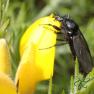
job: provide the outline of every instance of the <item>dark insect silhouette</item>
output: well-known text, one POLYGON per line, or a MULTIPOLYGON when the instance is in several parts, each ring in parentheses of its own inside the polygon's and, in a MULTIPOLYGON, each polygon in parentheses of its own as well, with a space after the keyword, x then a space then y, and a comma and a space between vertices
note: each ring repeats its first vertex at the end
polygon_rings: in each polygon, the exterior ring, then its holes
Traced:
POLYGON ((84 73, 85 74, 86 74, 91 71, 92 67, 93 67, 93 63, 92 59, 91 54, 86 41, 84 37, 79 28, 79 27, 76 22, 69 17, 70 16, 66 16, 60 17, 61 16, 56 16, 56 19, 61 22, 62 22, 61 33, 64 33, 62 34, 65 41, 69 44, 71 52, 72 52, 73 58, 75 60, 77 56, 80 67, 80 71, 84 73))

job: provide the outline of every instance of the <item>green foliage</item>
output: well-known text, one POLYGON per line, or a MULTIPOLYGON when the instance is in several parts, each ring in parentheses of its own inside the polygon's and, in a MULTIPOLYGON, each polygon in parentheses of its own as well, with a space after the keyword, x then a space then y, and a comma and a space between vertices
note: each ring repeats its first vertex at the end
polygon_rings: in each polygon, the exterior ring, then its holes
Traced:
POLYGON ((72 76, 71 75, 70 89, 70 93, 68 94, 94 94, 94 69, 92 69, 92 70, 86 77, 82 75, 79 71, 79 65, 77 60, 75 63, 75 73, 74 77, 72 76))
MULTIPOLYGON (((8 0, 0 0, 0 37, 5 37, 8 42, 10 50, 11 56, 11 62, 13 66, 13 75, 15 75, 16 70, 20 60, 19 51, 19 45, 20 39, 22 35, 26 29, 32 22, 41 17, 53 12, 54 13, 61 15, 69 14, 79 25, 81 30, 85 37, 88 43, 93 59, 94 57, 94 42, 93 44, 94 36, 94 0, 51 0, 8 0)), ((93 85, 94 81, 90 79, 94 76, 90 76, 93 74, 93 70, 90 74, 89 73, 85 79, 79 72, 78 68, 75 69, 75 74, 74 72, 74 65, 70 51, 68 45, 62 45, 64 46, 57 47, 56 53, 55 66, 53 79, 52 85, 52 89, 50 88, 52 92, 52 94, 75 94, 72 92, 76 92, 78 94, 93 94, 94 87, 93 85), (90 80, 89 82, 85 83, 88 79, 90 80), (76 77, 70 76, 74 74, 76 75, 74 76, 76 77), (76 79, 76 83, 74 85, 74 83, 76 79), (71 83, 70 84, 70 79, 71 79, 71 83)), ((43 82, 38 85, 36 90, 36 94, 47 94, 48 92, 48 82, 43 82)))
POLYGON ((48 94, 52 94, 52 78, 50 78, 49 83, 49 87, 48 94))

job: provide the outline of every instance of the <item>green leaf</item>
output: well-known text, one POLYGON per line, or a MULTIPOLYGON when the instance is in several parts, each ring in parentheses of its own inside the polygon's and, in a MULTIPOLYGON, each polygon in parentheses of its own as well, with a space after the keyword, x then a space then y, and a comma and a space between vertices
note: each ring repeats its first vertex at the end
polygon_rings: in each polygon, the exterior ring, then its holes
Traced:
POLYGON ((85 85, 80 89, 82 90, 79 90, 77 94, 94 94, 94 69, 92 69, 92 71, 86 76, 85 81, 84 79, 85 85))
POLYGON ((64 89, 61 94, 65 94, 65 93, 64 89))
POLYGON ((70 94, 74 94, 74 81, 73 76, 71 76, 70 87, 70 94))
POLYGON ((52 94, 52 76, 49 81, 49 85, 48 94, 52 94))
POLYGON ((10 21, 10 19, 7 19, 0 27, 0 36, 3 36, 4 35, 6 30, 9 25, 10 21))

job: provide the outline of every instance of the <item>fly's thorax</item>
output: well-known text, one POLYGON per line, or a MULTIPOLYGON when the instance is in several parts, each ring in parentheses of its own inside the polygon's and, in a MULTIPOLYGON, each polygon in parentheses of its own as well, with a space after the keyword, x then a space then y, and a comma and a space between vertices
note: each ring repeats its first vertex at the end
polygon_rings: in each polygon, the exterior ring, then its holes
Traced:
POLYGON ((78 29, 79 28, 77 24, 72 20, 71 19, 67 19, 64 24, 66 28, 67 33, 72 36, 77 35, 78 29))

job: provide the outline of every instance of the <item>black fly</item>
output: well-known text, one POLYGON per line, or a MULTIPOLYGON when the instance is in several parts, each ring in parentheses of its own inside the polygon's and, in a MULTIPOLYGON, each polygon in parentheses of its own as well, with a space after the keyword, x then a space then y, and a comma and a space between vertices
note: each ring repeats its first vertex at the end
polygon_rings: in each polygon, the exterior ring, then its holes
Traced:
POLYGON ((92 59, 91 54, 86 41, 79 28, 79 27, 75 21, 71 19, 67 16, 63 16, 63 17, 56 16, 56 19, 61 22, 62 22, 61 32, 63 33, 63 36, 66 42, 69 44, 70 48, 71 51, 74 59, 75 60, 77 56, 79 62, 80 68, 83 73, 86 74, 91 71, 92 67, 93 67, 93 63, 92 59))

